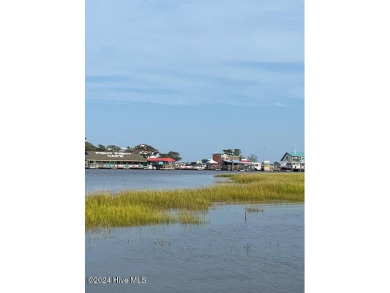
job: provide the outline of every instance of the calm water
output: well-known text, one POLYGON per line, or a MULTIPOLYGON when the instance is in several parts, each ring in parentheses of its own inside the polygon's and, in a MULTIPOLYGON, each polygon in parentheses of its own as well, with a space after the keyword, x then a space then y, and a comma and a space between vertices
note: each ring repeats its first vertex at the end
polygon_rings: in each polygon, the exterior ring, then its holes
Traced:
POLYGON ((264 211, 247 213, 247 220, 245 221, 245 209, 248 205, 217 206, 207 214, 208 224, 200 225, 167 225, 138 227, 86 233, 86 276, 127 278, 131 276, 146 277, 146 284, 86 284, 86 292, 186 292, 190 293, 237 292, 284 292, 289 293, 304 292, 304 204, 297 205, 264 205, 259 207, 264 211))
POLYGON ((210 185, 216 181, 222 180, 221 178, 217 179, 213 176, 216 174, 221 174, 221 172, 211 171, 174 170, 132 170, 90 169, 85 169, 85 188, 87 193, 96 190, 102 190, 117 191, 123 189, 154 189, 177 188, 187 188, 210 185))

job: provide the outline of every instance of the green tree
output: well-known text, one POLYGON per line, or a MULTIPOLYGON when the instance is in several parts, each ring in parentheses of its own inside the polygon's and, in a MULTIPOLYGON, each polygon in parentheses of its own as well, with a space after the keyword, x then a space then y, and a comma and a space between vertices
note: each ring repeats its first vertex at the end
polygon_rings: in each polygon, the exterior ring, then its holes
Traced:
POLYGON ((154 156, 158 154, 159 152, 158 150, 151 146, 146 144, 138 144, 140 145, 135 146, 133 150, 133 152, 137 153, 141 155, 145 158, 149 158, 150 156, 154 156))
POLYGON ((132 153, 134 150, 132 147, 128 146, 127 147, 125 150, 126 153, 132 153))
POLYGON ((241 154, 241 150, 236 148, 237 149, 227 149, 223 150, 224 153, 228 155, 235 156, 240 156, 241 154))
POLYGON ((104 145, 100 144, 97 146, 97 151, 106 151, 106 147, 104 145))
POLYGON ((233 154, 236 156, 240 156, 241 154, 241 150, 239 149, 234 149, 233 154))
POLYGON ((233 155, 233 150, 231 149, 226 149, 222 151, 224 152, 224 153, 228 155, 233 155))
POLYGON ((180 153, 175 151, 170 151, 167 153, 160 153, 160 157, 165 158, 171 158, 175 160, 175 161, 179 161, 183 158, 180 157, 180 153))
POLYGON ((97 150, 96 146, 93 145, 93 144, 86 141, 85 142, 85 151, 95 151, 97 150))
POLYGON ((106 150, 114 152, 120 152, 122 150, 119 146, 113 145, 108 145, 106 148, 106 150))

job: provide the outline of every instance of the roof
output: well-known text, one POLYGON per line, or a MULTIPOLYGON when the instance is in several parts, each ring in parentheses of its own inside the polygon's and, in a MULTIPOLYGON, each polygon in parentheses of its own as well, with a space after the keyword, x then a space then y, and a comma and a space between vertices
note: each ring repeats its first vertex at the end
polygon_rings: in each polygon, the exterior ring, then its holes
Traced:
POLYGON ((109 152, 91 151, 87 151, 85 155, 85 159, 87 160, 102 161, 121 161, 142 162, 147 162, 147 161, 144 157, 140 155, 135 153, 115 152, 109 152))
POLYGON ((171 158, 150 158, 146 160, 149 162, 175 162, 175 160, 171 158))
MULTIPOLYGON (((239 160, 233 160, 233 163, 236 164, 246 164, 246 162, 243 162, 239 160)), ((225 163, 232 163, 232 161, 230 160, 224 160, 225 163)))
POLYGON ((302 152, 286 152, 291 156, 304 156, 306 155, 302 152))

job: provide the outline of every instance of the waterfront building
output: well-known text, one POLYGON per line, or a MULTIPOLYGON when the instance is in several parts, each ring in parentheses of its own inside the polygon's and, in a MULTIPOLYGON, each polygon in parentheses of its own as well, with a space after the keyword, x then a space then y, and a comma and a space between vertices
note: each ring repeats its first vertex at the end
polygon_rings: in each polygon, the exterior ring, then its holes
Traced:
POLYGON ((272 164, 274 165, 274 169, 275 171, 279 171, 283 169, 287 163, 287 161, 276 161, 272 164))
POLYGON ((212 159, 217 162, 219 168, 221 168, 222 162, 227 159, 228 159, 228 155, 223 152, 215 152, 212 159))
POLYGON ((305 167, 305 156, 303 152, 286 152, 283 156, 281 160, 281 164, 280 168, 289 170, 294 171, 304 171, 305 167))
POLYGON ((236 171, 238 171, 245 168, 243 167, 247 164, 239 160, 224 160, 221 169, 223 170, 236 171))
POLYGON ((305 160, 305 156, 303 152, 286 152, 281 159, 281 161, 296 162, 298 162, 302 160, 304 161, 305 160))
POLYGON ((133 153, 119 152, 111 152, 89 151, 85 151, 85 167, 92 169, 141 169, 145 168, 147 164, 147 160, 142 156, 138 154, 133 153))
POLYGON ((212 159, 210 159, 206 161, 206 169, 213 170, 215 170, 219 168, 219 166, 218 162, 212 159))
POLYGON ((160 158, 148 158, 147 161, 150 169, 173 170, 175 169, 175 160, 171 158, 164 158, 158 157, 160 158))
POLYGON ((229 155, 223 152, 217 152, 213 154, 213 160, 218 163, 218 169, 225 170, 241 170, 247 164, 249 164, 249 162, 244 162, 240 160, 240 156, 229 155))

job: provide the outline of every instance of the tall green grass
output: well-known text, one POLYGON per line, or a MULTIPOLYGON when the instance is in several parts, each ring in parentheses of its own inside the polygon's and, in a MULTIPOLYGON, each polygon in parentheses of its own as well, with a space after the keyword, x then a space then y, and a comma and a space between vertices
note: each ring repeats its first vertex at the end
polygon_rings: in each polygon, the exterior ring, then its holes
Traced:
POLYGON ((298 173, 256 173, 254 174, 227 174, 215 175, 219 177, 227 177, 234 184, 220 184, 203 188, 189 189, 156 190, 122 191, 118 193, 96 192, 85 197, 85 229, 113 227, 135 226, 170 223, 197 224, 204 222, 204 215, 213 204, 222 203, 226 204, 235 203, 254 203, 275 201, 304 202, 304 174, 298 173))

